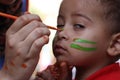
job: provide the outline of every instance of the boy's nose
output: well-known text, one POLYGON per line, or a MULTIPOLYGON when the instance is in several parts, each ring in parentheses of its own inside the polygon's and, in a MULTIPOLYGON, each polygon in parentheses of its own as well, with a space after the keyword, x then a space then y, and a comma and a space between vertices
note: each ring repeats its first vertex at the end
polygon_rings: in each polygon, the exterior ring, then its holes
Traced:
POLYGON ((65 27, 60 31, 58 31, 57 36, 60 38, 58 39, 63 39, 68 40, 69 38, 69 32, 68 28, 65 28, 65 27))

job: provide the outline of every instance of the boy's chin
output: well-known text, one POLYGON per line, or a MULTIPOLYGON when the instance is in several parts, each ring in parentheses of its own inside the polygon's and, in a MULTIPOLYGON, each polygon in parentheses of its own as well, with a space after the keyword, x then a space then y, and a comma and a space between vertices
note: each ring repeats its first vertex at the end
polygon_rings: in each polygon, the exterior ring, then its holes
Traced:
POLYGON ((58 62, 69 62, 62 57, 62 56, 56 56, 57 63, 58 62))
POLYGON ((59 63, 65 62, 67 65, 71 65, 72 64, 68 61, 70 60, 68 60, 62 56, 57 56, 56 58, 56 62, 59 63))

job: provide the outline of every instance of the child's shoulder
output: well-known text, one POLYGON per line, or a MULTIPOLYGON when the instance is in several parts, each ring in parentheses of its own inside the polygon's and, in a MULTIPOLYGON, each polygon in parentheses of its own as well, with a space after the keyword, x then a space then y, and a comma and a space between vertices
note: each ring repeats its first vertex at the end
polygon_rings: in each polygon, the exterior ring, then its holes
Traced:
POLYGON ((88 78, 85 80, 120 80, 120 68, 119 63, 115 63, 113 64, 108 66, 98 71, 92 75, 88 78))

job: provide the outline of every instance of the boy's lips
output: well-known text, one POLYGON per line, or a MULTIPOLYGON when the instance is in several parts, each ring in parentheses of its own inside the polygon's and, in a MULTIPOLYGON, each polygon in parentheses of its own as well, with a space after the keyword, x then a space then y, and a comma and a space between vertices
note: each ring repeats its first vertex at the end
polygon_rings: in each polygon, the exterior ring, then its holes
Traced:
POLYGON ((57 55, 64 54, 68 53, 67 52, 67 49, 61 45, 55 45, 54 50, 56 54, 57 52, 57 55))

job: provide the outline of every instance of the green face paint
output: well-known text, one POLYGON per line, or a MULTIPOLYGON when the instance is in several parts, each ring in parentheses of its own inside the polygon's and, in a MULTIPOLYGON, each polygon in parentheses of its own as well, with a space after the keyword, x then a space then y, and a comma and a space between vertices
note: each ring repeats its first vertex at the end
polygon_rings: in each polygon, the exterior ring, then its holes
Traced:
POLYGON ((84 51, 95 51, 97 49, 95 48, 91 48, 83 47, 77 44, 73 44, 73 43, 69 46, 72 48, 73 48, 84 51))
POLYGON ((96 42, 85 40, 77 38, 72 41, 76 42, 85 43, 93 44, 96 44, 96 42))

